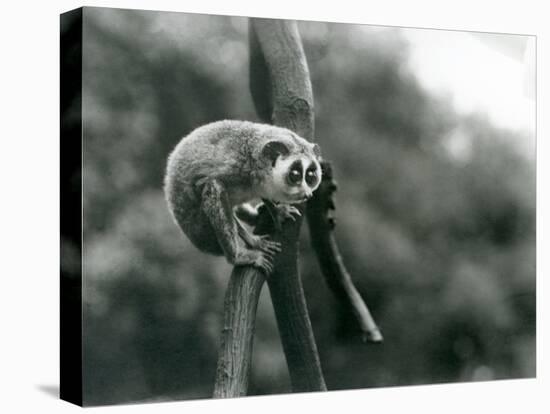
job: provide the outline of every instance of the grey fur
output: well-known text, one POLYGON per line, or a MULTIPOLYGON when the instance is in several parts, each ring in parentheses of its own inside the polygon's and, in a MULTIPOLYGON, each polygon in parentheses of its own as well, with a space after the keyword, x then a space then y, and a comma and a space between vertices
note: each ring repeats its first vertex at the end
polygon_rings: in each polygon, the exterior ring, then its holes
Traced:
POLYGON ((197 248, 205 252, 218 255, 224 254, 230 263, 237 264, 254 264, 268 272, 271 267, 272 256, 280 249, 280 245, 263 237, 251 235, 234 215, 234 207, 256 199, 267 199, 277 202, 292 202, 279 195, 286 191, 282 177, 277 177, 285 171, 278 171, 269 157, 262 153, 267 144, 275 142, 283 144, 289 151, 288 157, 298 155, 314 159, 313 145, 289 130, 273 126, 243 121, 225 120, 199 127, 181 140, 168 158, 164 187, 167 202, 176 222, 197 248))

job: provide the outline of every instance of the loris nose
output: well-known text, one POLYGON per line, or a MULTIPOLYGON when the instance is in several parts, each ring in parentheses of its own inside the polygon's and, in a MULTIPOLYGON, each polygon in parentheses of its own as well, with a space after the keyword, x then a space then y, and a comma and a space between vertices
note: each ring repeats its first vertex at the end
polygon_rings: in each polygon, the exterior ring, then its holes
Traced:
POLYGON ((307 191, 305 195, 306 199, 310 199, 312 196, 313 195, 312 192, 307 191))

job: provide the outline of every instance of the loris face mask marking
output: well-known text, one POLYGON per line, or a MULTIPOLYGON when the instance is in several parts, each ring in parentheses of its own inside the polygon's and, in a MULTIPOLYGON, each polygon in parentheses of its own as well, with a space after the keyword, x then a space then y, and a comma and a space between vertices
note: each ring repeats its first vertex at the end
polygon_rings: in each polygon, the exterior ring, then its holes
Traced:
POLYGON ((302 182, 303 178, 303 167, 302 160, 295 160, 290 166, 289 171, 287 175, 287 181, 289 185, 294 186, 300 186, 302 182))
MULTIPOLYGON (((284 199, 279 201, 290 203, 298 203, 303 202, 310 198, 314 190, 318 187, 320 180, 320 167, 318 162, 307 157, 301 157, 288 160, 282 160, 282 164, 286 167, 284 171, 284 188, 281 189, 284 194, 284 199)), ((277 170, 281 172, 282 168, 277 170)))

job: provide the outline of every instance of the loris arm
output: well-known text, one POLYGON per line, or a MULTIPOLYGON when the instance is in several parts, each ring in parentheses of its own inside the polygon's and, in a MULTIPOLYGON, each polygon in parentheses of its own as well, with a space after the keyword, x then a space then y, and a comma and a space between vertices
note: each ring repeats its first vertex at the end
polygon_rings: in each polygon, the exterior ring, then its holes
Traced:
POLYGON ((223 185, 215 179, 205 183, 202 193, 202 198, 201 207, 203 211, 208 218, 218 241, 228 261, 235 265, 252 265, 261 268, 268 275, 272 272, 273 268, 272 262, 273 256, 279 247, 278 243, 270 241, 263 237, 256 237, 255 249, 249 249, 239 242, 241 229, 240 225, 234 217, 227 193, 223 185))
POLYGON ((279 243, 269 240, 268 235, 260 236, 252 234, 241 222, 241 220, 253 227, 257 225, 258 217, 258 208, 254 207, 248 203, 243 203, 235 208, 236 223, 237 225, 238 233, 242 240, 250 247, 254 249, 268 251, 274 254, 282 249, 279 243))

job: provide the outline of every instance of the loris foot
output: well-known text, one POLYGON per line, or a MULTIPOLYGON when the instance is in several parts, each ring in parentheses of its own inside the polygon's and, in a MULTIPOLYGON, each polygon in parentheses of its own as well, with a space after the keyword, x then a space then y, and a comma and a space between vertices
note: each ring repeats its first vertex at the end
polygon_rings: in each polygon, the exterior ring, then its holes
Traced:
POLYGON ((236 258, 231 262, 236 265, 251 265, 257 267, 263 271, 267 277, 272 273, 273 269, 273 257, 274 253, 263 251, 249 249, 245 249, 240 251, 236 258))
POLYGON ((262 270, 263 270, 267 278, 273 271, 273 260, 272 255, 262 252, 257 252, 259 253, 258 257, 254 263, 252 264, 262 270))
POLYGON ((281 247, 280 243, 271 240, 268 235, 252 235, 237 219, 238 232, 240 236, 249 248, 256 250, 265 252, 273 255, 281 251, 281 247))
POLYGON ((281 243, 277 242, 271 240, 268 235, 249 235, 249 239, 247 242, 249 246, 255 249, 268 253, 272 255, 281 251, 281 243))

